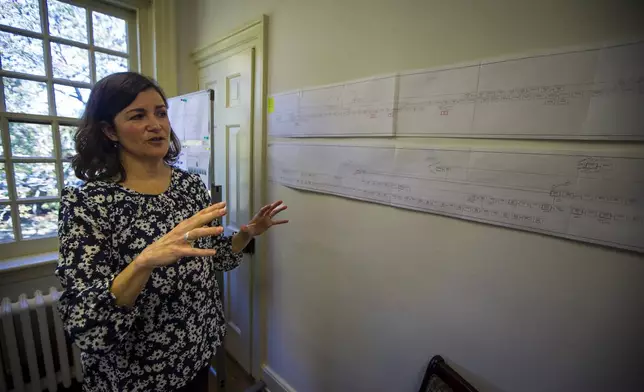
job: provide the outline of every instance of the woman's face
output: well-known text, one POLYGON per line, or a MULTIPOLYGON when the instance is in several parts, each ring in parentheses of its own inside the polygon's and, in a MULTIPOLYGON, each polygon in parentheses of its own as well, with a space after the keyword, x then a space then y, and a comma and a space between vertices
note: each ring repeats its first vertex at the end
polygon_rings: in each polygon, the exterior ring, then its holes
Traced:
POLYGON ((119 143, 123 151, 137 158, 152 159, 163 159, 168 152, 171 132, 170 124, 167 114, 167 109, 163 99, 157 91, 151 88, 139 93, 133 102, 116 115, 114 120, 115 130, 106 134, 110 139, 119 143))

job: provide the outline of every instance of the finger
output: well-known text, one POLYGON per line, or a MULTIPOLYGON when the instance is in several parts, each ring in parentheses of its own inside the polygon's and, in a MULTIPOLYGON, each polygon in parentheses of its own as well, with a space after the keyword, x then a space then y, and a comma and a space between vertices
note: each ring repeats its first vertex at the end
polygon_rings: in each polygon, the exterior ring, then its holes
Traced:
POLYGON ((216 203, 209 206, 203 209, 196 214, 204 214, 212 212, 214 210, 218 209, 222 209, 226 207, 226 203, 225 201, 221 201, 223 202, 216 203))
POLYGON ((273 217, 280 212, 287 209, 287 206, 285 205, 283 205, 274 209, 270 212, 269 217, 273 217))
POLYGON ((266 205, 262 207, 257 214, 257 215, 261 217, 266 216, 270 209, 270 205, 266 205))
POLYGON ((289 222, 289 220, 277 220, 272 222, 274 226, 275 225, 279 225, 284 224, 289 222))
POLYGON ((189 230, 201 227, 212 222, 217 218, 224 216, 227 212, 226 208, 221 208, 223 209, 214 210, 210 212, 200 216, 196 216, 194 220, 188 223, 187 228, 189 230))
POLYGON ((261 211, 260 209, 260 214, 263 210, 263 214, 260 216, 270 216, 271 211, 278 207, 279 205, 283 203, 281 199, 263 207, 261 211))
POLYGON ((204 237, 220 235, 224 231, 223 227, 217 226, 219 227, 207 227, 197 228, 189 231, 189 236, 190 240, 193 240, 204 237))
POLYGON ((184 229, 190 229, 196 227, 203 226, 203 224, 199 224, 200 220, 199 219, 204 216, 217 210, 224 209, 227 203, 223 202, 220 202, 209 206, 199 211, 189 218, 183 221, 180 225, 185 226, 184 229))

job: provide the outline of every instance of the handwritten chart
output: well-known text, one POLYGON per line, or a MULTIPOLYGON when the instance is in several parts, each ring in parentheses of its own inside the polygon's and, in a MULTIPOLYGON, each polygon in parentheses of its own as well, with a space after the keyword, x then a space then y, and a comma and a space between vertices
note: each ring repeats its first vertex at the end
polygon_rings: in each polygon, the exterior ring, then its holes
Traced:
POLYGON ((269 148, 270 181, 290 187, 379 203, 396 207, 440 214, 453 217, 644 252, 644 157, 578 152, 534 152, 377 147, 317 144, 272 143, 269 148))
POLYGON ((393 136, 396 79, 395 75, 308 89, 273 96, 273 109, 269 116, 269 131, 272 136, 304 137, 327 136, 393 136))
POLYGON ((425 136, 560 139, 644 140, 644 62, 644 42, 581 50, 476 62, 452 66, 401 73, 390 77, 350 82, 338 85, 305 89, 289 93, 275 95, 273 111, 269 115, 269 135, 282 137, 349 136, 425 136))
POLYGON ((554 138, 644 138, 644 116, 640 108, 644 105, 644 43, 576 52, 476 64, 453 69, 429 70, 400 75, 397 111, 397 134, 401 135, 554 138))

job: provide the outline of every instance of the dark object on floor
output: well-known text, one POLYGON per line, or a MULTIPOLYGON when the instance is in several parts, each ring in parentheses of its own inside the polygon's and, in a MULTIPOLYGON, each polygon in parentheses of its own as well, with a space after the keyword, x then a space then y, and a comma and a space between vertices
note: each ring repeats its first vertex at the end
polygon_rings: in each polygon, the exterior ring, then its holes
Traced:
POLYGON ((177 390, 177 392, 209 392, 209 384, 210 366, 207 366, 198 372, 196 376, 183 387, 177 390))
MULTIPOLYGON (((231 357, 226 353, 225 358, 226 374, 225 387, 221 387, 217 378, 215 368, 210 373, 210 392, 244 392, 253 387, 256 381, 231 357)), ((212 365, 216 365, 214 359, 212 365)), ((263 391, 260 388, 259 391, 263 391)))
POLYGON ((436 355, 431 360, 428 366, 419 392, 479 392, 462 377, 452 368, 448 365, 440 355, 436 355))

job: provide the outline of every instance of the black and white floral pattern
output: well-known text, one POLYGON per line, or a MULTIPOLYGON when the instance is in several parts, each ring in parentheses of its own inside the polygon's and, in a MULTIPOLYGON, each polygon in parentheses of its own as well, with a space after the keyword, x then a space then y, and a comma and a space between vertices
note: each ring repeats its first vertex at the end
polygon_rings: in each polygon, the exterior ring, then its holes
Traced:
POLYGON ((167 191, 159 195, 140 194, 113 183, 96 181, 88 183, 79 188, 64 188, 59 218, 60 257, 56 273, 65 291, 61 298, 59 308, 67 332, 82 351, 85 391, 171 391, 182 387, 206 365, 223 339, 225 326, 219 290, 214 275, 215 270, 231 270, 241 262, 241 253, 232 253, 230 237, 201 238, 194 245, 201 248, 215 248, 219 251, 214 258, 184 258, 172 265, 155 269, 133 308, 117 307, 110 287, 113 280, 145 247, 168 232, 179 223, 210 204, 208 192, 198 176, 173 168, 171 184, 167 191))

